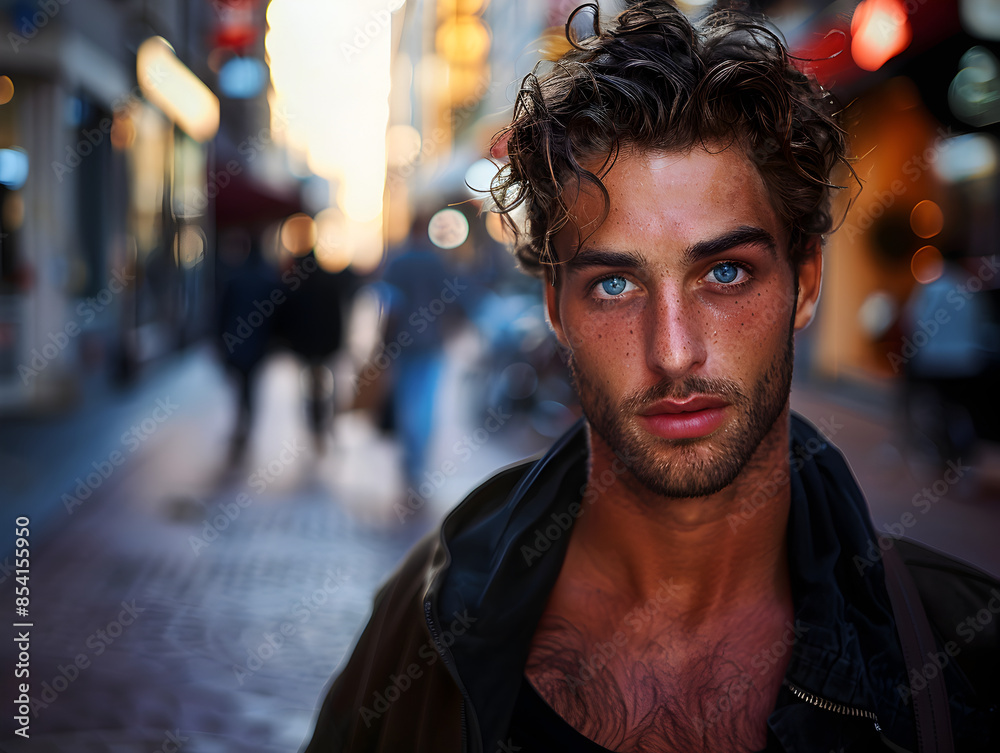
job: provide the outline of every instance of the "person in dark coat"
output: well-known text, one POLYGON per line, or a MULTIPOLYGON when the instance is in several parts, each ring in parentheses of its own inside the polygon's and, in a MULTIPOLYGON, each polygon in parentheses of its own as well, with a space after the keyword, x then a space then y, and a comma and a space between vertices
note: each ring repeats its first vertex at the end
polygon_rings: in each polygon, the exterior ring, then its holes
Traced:
POLYGON ((238 402, 237 415, 231 441, 232 461, 242 458, 252 423, 255 384, 260 365, 266 355, 274 323, 274 314, 282 296, 280 281, 276 270, 262 258, 259 241, 246 232, 231 235, 224 240, 222 256, 237 264, 224 284, 220 298, 217 325, 217 343, 223 362, 237 383, 238 402))
POLYGON ((281 276, 287 298, 279 310, 277 320, 280 339, 306 363, 309 384, 308 411, 309 426, 318 451, 323 452, 334 401, 327 362, 342 347, 347 313, 358 284, 357 276, 349 268, 335 273, 328 272, 318 263, 314 251, 296 258, 281 276))

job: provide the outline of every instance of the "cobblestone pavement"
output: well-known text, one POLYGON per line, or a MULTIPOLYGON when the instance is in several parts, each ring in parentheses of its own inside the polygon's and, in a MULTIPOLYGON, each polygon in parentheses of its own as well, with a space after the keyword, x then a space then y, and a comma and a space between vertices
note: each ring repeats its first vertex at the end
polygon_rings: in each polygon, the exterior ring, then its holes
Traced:
MULTIPOLYGON (((288 358, 271 365, 261 386, 262 404, 248 458, 238 470, 225 470, 231 398, 216 367, 198 356, 178 374, 178 381, 199 383, 199 392, 168 396, 178 407, 85 499, 77 494, 43 541, 31 541, 31 740, 16 737, 10 714, 3 715, 0 749, 7 751, 137 752, 296 751, 309 731, 320 694, 366 619, 374 590, 405 552, 482 474, 536 450, 514 424, 487 442, 443 484, 426 508, 401 519, 394 507, 401 501, 395 447, 352 413, 337 419, 334 441, 325 456, 317 455, 304 428, 296 367, 288 358)), ((14 668, 18 654, 10 637, 0 646, 0 667, 14 668)), ((0 680, 4 699, 17 697, 13 669, 5 670, 0 680)), ((155 401, 148 401, 135 416, 122 418, 122 430, 145 419, 155 401)), ((13 576, 0 585, 0 603, 13 605, 13 576)), ((456 422, 455 408, 444 405, 440 415, 456 422)), ((111 455, 103 449, 94 453, 99 465, 111 455)), ((443 390, 454 396, 460 385, 445 385, 443 390)), ((459 430, 455 424, 445 427, 445 437, 459 430)))
MULTIPOLYGON (((461 465, 427 508, 401 522, 392 507, 400 500, 395 447, 351 413, 337 420, 335 439, 325 456, 317 455, 304 432, 295 366, 287 360, 272 364, 261 387, 262 403, 249 456, 240 469, 224 470, 231 398, 217 369, 203 356, 192 356, 181 372, 185 384, 198 383, 199 390, 173 396, 178 408, 86 497, 70 507, 31 548, 31 740, 15 737, 10 713, 3 715, 0 744, 2 751, 152 753, 180 750, 187 753, 296 751, 308 733, 319 696, 367 617, 372 593, 402 555, 475 481, 501 465, 538 450, 541 440, 514 420, 461 465)), ((877 523, 890 525, 901 518, 926 480, 916 478, 887 420, 862 406, 839 402, 796 388, 793 403, 843 447, 870 498, 877 523)), ((907 533, 998 571, 1000 558, 993 542, 1000 506, 990 479, 978 469, 928 510, 907 533)), ((450 441, 470 424, 447 400, 439 413, 445 428, 434 448, 432 466, 449 457, 450 441)), ((15 699, 16 629, 4 628, 0 649, 2 698, 15 699)), ((13 576, 0 572, 0 605, 13 605, 13 576)), ((153 400, 115 429, 115 434, 152 415, 153 400)), ((461 395, 461 383, 445 384, 446 395, 461 395)), ((111 457, 104 447, 95 449, 96 462, 111 457)))

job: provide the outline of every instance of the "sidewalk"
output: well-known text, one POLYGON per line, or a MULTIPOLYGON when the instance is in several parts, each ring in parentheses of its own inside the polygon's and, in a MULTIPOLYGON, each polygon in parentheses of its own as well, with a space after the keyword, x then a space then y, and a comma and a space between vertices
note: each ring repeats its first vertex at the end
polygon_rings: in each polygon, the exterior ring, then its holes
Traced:
MULTIPOLYGON (((186 753, 296 751, 310 729, 320 694, 368 617, 373 593, 404 553, 485 472, 519 457, 517 426, 492 440, 440 488, 421 513, 400 517, 396 448, 354 414, 340 417, 327 456, 317 458, 306 431, 296 363, 281 356, 268 366, 260 386, 260 407, 246 461, 236 472, 224 469, 233 400, 220 371, 206 355, 195 351, 120 404, 98 414, 104 424, 92 433, 102 437, 75 449, 72 463, 108 470, 83 498, 56 472, 35 482, 37 495, 62 483, 74 502, 49 506, 46 532, 31 531, 30 696, 35 700, 28 742, 14 735, 12 717, 4 715, 0 749, 15 753, 182 750, 186 753)), ((16 665, 15 629, 8 627, 0 647, 0 667, 16 665)), ((4 698, 17 698, 12 668, 0 680, 4 698)), ((12 576, 0 585, 0 604, 14 605, 12 576)), ((83 421, 64 440, 68 445, 88 434, 83 421)), ((437 445, 463 429, 447 423, 437 445)), ((442 409, 443 421, 456 422, 459 414, 442 409)))

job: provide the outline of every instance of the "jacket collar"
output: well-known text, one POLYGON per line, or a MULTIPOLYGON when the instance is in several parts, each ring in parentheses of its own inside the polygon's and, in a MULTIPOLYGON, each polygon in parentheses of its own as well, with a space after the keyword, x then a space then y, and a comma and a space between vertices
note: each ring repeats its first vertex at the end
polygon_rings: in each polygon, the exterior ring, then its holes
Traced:
MULTIPOLYGON (((875 713, 884 736, 902 749, 912 746, 913 716, 896 688, 906 683, 905 663, 899 645, 881 561, 869 562, 863 557, 877 537, 865 498, 842 454, 804 419, 793 413, 790 442, 790 469, 791 503, 787 530, 788 552, 797 631, 785 679, 813 695, 843 706, 875 713)), ((785 707, 777 710, 768 722, 787 749, 808 749, 806 742, 812 731, 802 716, 807 712, 814 717, 823 710, 785 707)))
MULTIPOLYGON (((482 750, 496 750, 507 730, 533 635, 560 570, 576 515, 585 514, 588 448, 585 425, 582 419, 531 467, 507 497, 491 501, 475 494, 448 516, 441 530, 446 556, 428 593, 437 594, 434 610, 440 615, 468 613, 473 625, 451 648, 459 681, 473 708, 482 750)), ((875 534, 864 497, 840 452, 804 419, 792 413, 790 443, 791 506, 787 531, 796 628, 786 679, 805 691, 834 703, 875 712, 887 738, 909 744, 913 718, 894 688, 906 680, 880 561, 861 572, 853 557, 866 551, 875 534)), ((802 717, 822 710, 798 704, 777 709, 768 722, 785 747, 803 748, 810 732, 802 717)))

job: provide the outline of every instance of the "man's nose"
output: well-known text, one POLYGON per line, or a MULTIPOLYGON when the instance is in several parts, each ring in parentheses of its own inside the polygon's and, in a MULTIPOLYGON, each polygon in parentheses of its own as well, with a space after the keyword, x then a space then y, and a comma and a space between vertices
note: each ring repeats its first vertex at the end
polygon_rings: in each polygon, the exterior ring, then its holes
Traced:
POLYGON ((694 302, 687 300, 683 293, 675 287, 663 287, 647 311, 647 363, 650 369, 670 379, 681 379, 705 363, 707 356, 707 335, 699 307, 694 302))

